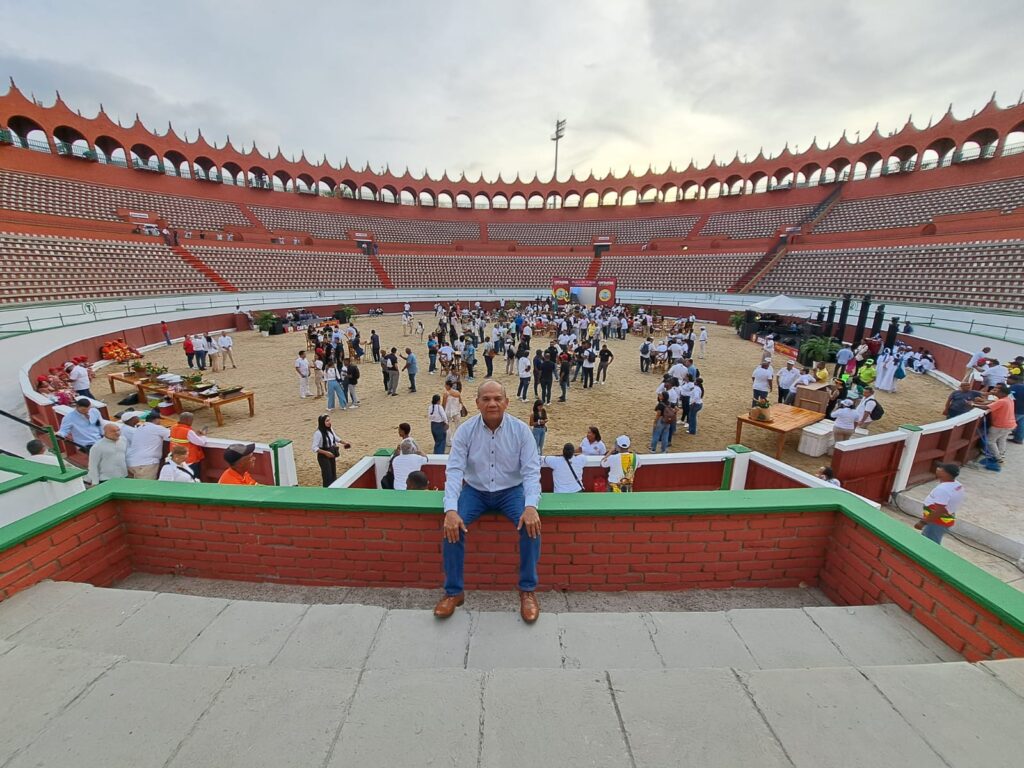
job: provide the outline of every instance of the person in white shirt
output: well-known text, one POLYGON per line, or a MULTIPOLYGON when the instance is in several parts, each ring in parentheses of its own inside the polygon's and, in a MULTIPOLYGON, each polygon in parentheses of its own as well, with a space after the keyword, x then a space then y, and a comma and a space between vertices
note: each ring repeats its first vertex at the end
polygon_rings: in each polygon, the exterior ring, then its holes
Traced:
POLYGON ((688 368, 682 361, 678 361, 671 366, 668 371, 668 375, 676 379, 681 382, 688 376, 688 368))
POLYGON ((200 334, 193 334, 192 341, 196 362, 197 368, 201 371, 205 370, 208 347, 205 338, 200 334))
POLYGON ((71 388, 75 391, 77 395, 89 398, 95 400, 95 396, 91 393, 89 371, 84 365, 67 362, 64 367, 69 379, 71 388))
POLYGON ((967 364, 967 372, 970 372, 983 361, 987 359, 991 349, 990 347, 983 347, 980 351, 973 354, 970 358, 967 364))
POLYGON ((88 473, 87 481, 90 485, 94 486, 107 480, 118 478, 127 478, 128 474, 126 461, 127 443, 126 439, 122 437, 120 428, 115 422, 107 422, 103 427, 103 437, 93 445, 89 452, 88 473))
POLYGON ((407 490, 407 479, 412 472, 420 470, 430 460, 417 446, 413 440, 406 438, 401 443, 399 447, 399 454, 393 458, 391 465, 394 476, 394 490, 407 490))
POLYGON ((318 417, 317 427, 312 436, 311 447, 317 459, 322 478, 322 486, 326 488, 333 484, 337 478, 337 470, 336 463, 340 450, 339 446, 349 449, 351 444, 343 440, 333 431, 330 414, 323 414, 318 417))
POLYGON ((585 456, 604 456, 606 452, 606 447, 602 440, 599 429, 595 426, 590 426, 585 437, 581 442, 579 449, 579 453, 585 456))
POLYGON ((829 447, 829 456, 834 453, 834 444, 853 437, 857 426, 858 412, 853 406, 853 400, 845 399, 840 402, 840 407, 833 409, 831 417, 834 423, 833 430, 833 445, 829 447))
POLYGON ((225 369, 228 361, 230 360, 232 368, 237 368, 233 355, 233 338, 228 335, 226 331, 222 331, 220 336, 218 342, 222 355, 222 364, 225 369))
POLYGON ((639 459, 636 453, 630 450, 630 440, 628 436, 621 435, 616 438, 615 446, 601 459, 601 465, 609 469, 608 478, 608 491, 613 492, 632 492, 635 474, 639 464, 639 459))
POLYGON ((553 489, 553 493, 576 493, 584 490, 583 481, 583 473, 586 462, 586 457, 582 455, 576 455, 575 447, 570 443, 565 443, 560 456, 550 456, 542 457, 542 465, 551 469, 553 489))
POLYGON ((305 398, 310 396, 309 382, 310 372, 310 366, 309 362, 306 358, 306 352, 303 350, 299 352, 294 364, 294 367, 299 378, 299 394, 300 398, 305 398))
POLYGON ((442 399, 440 394, 434 394, 428 410, 428 419, 431 432, 434 441, 433 454, 438 455, 444 454, 446 449, 447 433, 449 422, 449 418, 444 407, 440 404, 442 399))
POLYGON ((28 460, 47 465, 59 466, 59 461, 56 455, 48 451, 42 441, 35 439, 31 439, 26 445, 26 449, 29 454, 28 460))
POLYGON ((523 402, 528 402, 529 387, 532 376, 532 365, 530 355, 525 351, 518 356, 517 365, 517 370, 519 381, 517 392, 517 398, 523 402))
POLYGON ((705 357, 706 346, 708 341, 708 333, 706 327, 701 327, 698 339, 700 347, 699 357, 702 359, 705 357))
POLYGON ((771 361, 774 354, 775 346, 774 337, 770 334, 763 343, 763 349, 762 358, 771 361))
POLYGON ((926 537, 940 545, 945 534, 955 523, 957 514, 965 499, 965 490, 958 480, 960 469, 958 465, 950 463, 941 463, 936 466, 935 476, 939 483, 926 497, 923 502, 924 516, 915 526, 926 537))
POLYGON ((795 397, 797 381, 800 377, 800 372, 796 369, 792 360, 788 360, 784 368, 780 369, 777 376, 778 388, 778 402, 785 404, 791 403, 795 397))
POLYGON ((768 360, 764 360, 758 367, 754 369, 752 375, 753 389, 752 408, 760 400, 766 399, 773 388, 774 372, 768 360))
POLYGON ((676 340, 674 339, 669 347, 670 359, 673 364, 679 362, 683 359, 684 353, 683 346, 676 340))
POLYGON ((992 359, 983 373, 983 381, 985 389, 990 389, 998 384, 1006 384, 1009 374, 1009 370, 1007 366, 1000 364, 998 360, 992 359))
POLYGON ((220 348, 217 339, 210 335, 206 335, 205 340, 207 347, 211 371, 216 372, 220 371, 223 367, 220 361, 220 348))
POLYGON ((187 483, 199 483, 200 481, 187 463, 188 449, 185 445, 177 444, 172 446, 167 458, 161 468, 157 479, 161 481, 187 483))
POLYGON ((164 444, 171 436, 168 428, 146 421, 140 423, 141 413, 129 411, 121 414, 121 422, 125 427, 123 432, 128 444, 126 459, 129 476, 136 479, 157 479, 163 454, 164 444))
POLYGON ((877 400, 875 396, 875 391, 873 387, 865 387, 863 390, 863 395, 857 407, 858 420, 857 427, 866 427, 872 423, 873 419, 871 414, 877 404, 877 400))

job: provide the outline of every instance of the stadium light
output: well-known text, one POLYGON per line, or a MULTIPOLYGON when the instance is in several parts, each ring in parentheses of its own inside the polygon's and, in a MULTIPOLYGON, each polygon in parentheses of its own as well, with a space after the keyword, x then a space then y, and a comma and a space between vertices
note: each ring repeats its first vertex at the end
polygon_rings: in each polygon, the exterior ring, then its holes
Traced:
MULTIPOLYGON (((558 149, 560 139, 564 137, 566 125, 566 120, 557 118, 554 133, 551 137, 551 139, 555 144, 554 167, 553 182, 557 183, 558 149)), ((552 200, 551 207, 554 207, 554 200, 552 200)))

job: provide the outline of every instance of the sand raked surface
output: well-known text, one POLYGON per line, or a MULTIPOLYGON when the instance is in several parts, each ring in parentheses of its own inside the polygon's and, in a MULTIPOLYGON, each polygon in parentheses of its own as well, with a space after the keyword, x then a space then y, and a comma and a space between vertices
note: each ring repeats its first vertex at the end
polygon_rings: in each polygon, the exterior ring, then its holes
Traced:
MULTIPOLYGON (((196 425, 209 427, 211 436, 263 442, 284 438, 294 441, 299 480, 301 485, 320 485, 320 474, 310 445, 318 416, 326 411, 326 398, 299 399, 294 361, 299 350, 306 347, 302 333, 264 337, 257 332, 234 333, 236 368, 205 376, 223 386, 240 384, 255 392, 256 416, 249 419, 244 402, 225 407, 225 426, 217 427, 210 409, 196 409, 196 425)), ((444 392, 440 375, 429 376, 425 342, 414 336, 403 336, 399 315, 379 318, 357 317, 355 322, 365 340, 375 328, 385 347, 412 348, 419 360, 418 392, 409 394, 407 378, 403 375, 398 397, 386 397, 379 366, 371 360, 368 345, 359 388, 360 409, 333 412, 334 430, 353 446, 339 457, 339 474, 360 458, 380 448, 397 446, 397 424, 407 420, 424 451, 433 446, 426 414, 433 394, 444 392)), ((641 374, 639 368, 640 337, 630 336, 626 341, 608 341, 615 358, 609 369, 608 383, 584 391, 577 382, 570 389, 567 403, 557 402, 559 387, 555 384, 544 453, 557 454, 564 442, 580 443, 589 425, 597 425, 607 445, 619 434, 629 434, 638 453, 648 452, 660 374, 641 374)), ((760 360, 760 346, 740 339, 731 327, 708 325, 710 337, 706 359, 696 360, 707 389, 695 437, 678 428, 670 451, 718 450, 735 442, 736 415, 748 411, 751 394, 751 372, 760 360)), ((870 425, 870 433, 889 431, 902 424, 922 424, 941 419, 941 410, 949 390, 936 380, 911 373, 899 383, 898 394, 879 393, 886 413, 881 423, 870 425)), ((525 404, 514 399, 517 377, 505 374, 504 358, 495 358, 495 379, 505 384, 513 398, 508 412, 528 422, 532 400, 525 404)), ((145 359, 168 366, 173 373, 189 372, 181 343, 147 353, 145 359)), ((828 457, 807 457, 797 451, 799 435, 790 435, 782 460, 811 472, 828 461, 828 457)), ((774 456, 776 435, 765 430, 745 426, 743 444, 774 456)), ((102 392, 113 414, 126 408, 115 403, 127 394, 126 388, 111 396, 105 381, 97 381, 94 392, 102 392)), ((476 382, 468 382, 466 402, 471 415, 476 411, 472 399, 485 371, 481 355, 476 382)), ((432 314, 417 315, 428 329, 434 326, 432 314)), ((786 360, 778 354, 772 366, 778 369, 786 360)), ((547 347, 547 337, 541 338, 537 342, 547 347)))

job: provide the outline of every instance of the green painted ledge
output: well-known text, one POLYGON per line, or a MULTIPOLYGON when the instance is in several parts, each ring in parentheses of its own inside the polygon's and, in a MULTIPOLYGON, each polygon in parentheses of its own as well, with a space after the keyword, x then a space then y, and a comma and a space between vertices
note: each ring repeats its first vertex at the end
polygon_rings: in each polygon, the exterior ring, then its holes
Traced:
MULTIPOLYGON (((0 455, 0 470, 1 470, 18 476, 0 483, 0 503, 3 503, 3 494, 43 481, 66 483, 85 476, 88 472, 69 465, 67 471, 61 472, 58 466, 44 464, 22 458, 4 455, 0 455)), ((0 542, 2 542, 2 529, 0 529, 0 542)))
MULTIPOLYGON (((549 517, 625 517, 760 514, 803 512, 839 512, 865 528, 1017 629, 1024 633, 1024 594, 850 494, 838 489, 808 488, 737 491, 646 492, 630 494, 543 494, 540 510, 549 517)), ((131 500, 144 502, 327 512, 361 512, 436 515, 440 521, 443 493, 439 491, 391 491, 372 489, 326 489, 314 487, 249 487, 206 483, 193 485, 126 479, 107 482, 37 512, 0 529, 0 553, 110 500, 131 500)), ((55 470, 40 464, 42 470, 55 470)))

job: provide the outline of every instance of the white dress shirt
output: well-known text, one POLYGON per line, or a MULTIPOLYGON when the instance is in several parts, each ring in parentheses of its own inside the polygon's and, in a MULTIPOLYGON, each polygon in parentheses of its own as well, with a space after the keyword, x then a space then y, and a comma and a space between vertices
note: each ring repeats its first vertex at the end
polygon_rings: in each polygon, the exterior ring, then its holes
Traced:
POLYGON ((552 470, 553 493, 576 493, 584 489, 581 485, 586 459, 583 455, 574 456, 567 461, 562 455, 543 457, 543 464, 552 470))
POLYGON ((90 382, 88 369, 80 365, 75 365, 68 371, 68 376, 72 387, 76 392, 90 388, 90 382))
POLYGON ((540 500, 540 462, 535 440, 529 427, 522 421, 506 413, 497 429, 492 432, 484 423, 481 414, 470 417, 456 430, 447 464, 444 499, 444 511, 456 510, 464 482, 479 491, 490 492, 504 490, 523 484, 526 506, 536 507, 540 500))
POLYGON ((602 440, 591 443, 585 437, 581 442, 580 446, 581 454, 585 456, 603 456, 606 452, 606 447, 602 440))
POLYGON ((197 483, 201 481, 196 478, 187 464, 180 465, 169 459, 162 465, 157 480, 170 482, 193 483, 197 483))
POLYGON ((128 476, 126 460, 127 442, 124 437, 120 437, 116 442, 104 437, 97 441, 90 449, 88 465, 88 482, 93 485, 106 480, 117 478, 124 478, 128 476))
POLYGON ((780 370, 778 374, 778 384, 781 389, 791 390, 796 384, 801 375, 800 371, 788 367, 780 370))
POLYGON ((520 378, 529 378, 531 374, 532 365, 529 357, 523 357, 518 359, 517 364, 517 370, 520 378))
POLYGON ((127 466, 132 467, 148 466, 159 464, 163 455, 164 442, 170 437, 170 430, 155 423, 144 422, 133 428, 123 428, 123 436, 128 440, 128 447, 126 460, 127 466))

